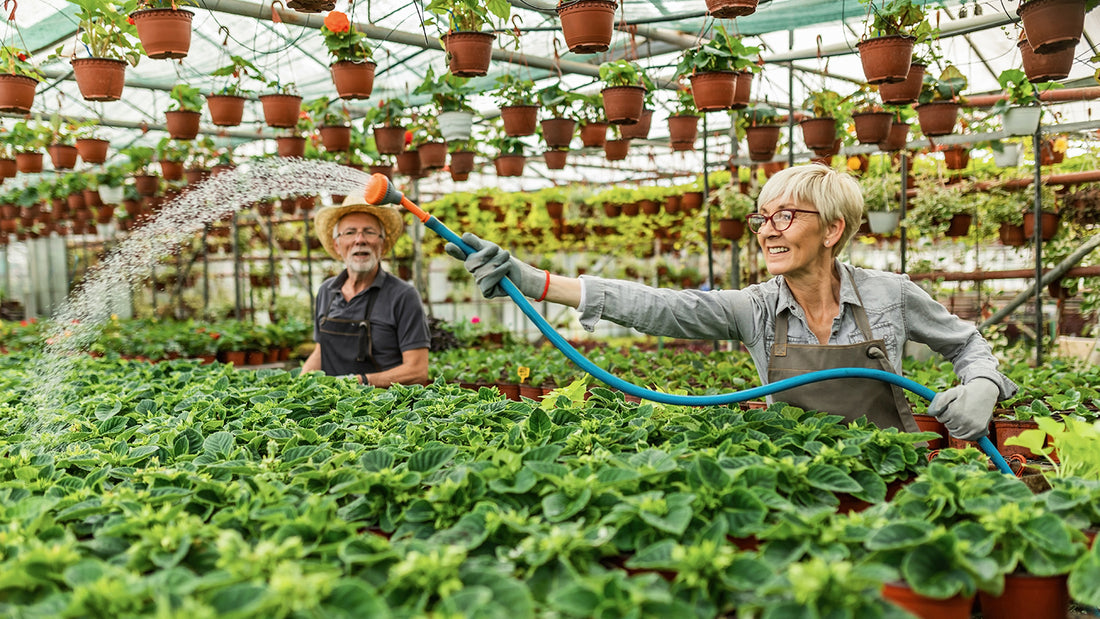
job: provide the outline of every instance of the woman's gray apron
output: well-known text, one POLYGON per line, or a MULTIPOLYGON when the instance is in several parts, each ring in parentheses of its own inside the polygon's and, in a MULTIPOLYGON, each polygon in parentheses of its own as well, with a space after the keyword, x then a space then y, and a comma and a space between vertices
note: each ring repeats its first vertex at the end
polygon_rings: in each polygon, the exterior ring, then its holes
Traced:
MULTIPOLYGON (((901 388, 889 383, 872 379, 856 378, 842 378, 821 381, 777 392, 773 397, 777 400, 808 410, 817 410, 839 415, 849 422, 863 416, 880 428, 895 427, 908 432, 919 431, 901 388)), ((857 289, 856 294, 860 304, 854 307, 854 317, 864 337, 864 342, 845 345, 788 344, 788 323, 791 313, 786 309, 776 316, 775 338, 768 367, 768 379, 770 383, 815 371, 837 368, 867 368, 896 373, 888 360, 885 343, 880 339, 872 339, 872 332, 857 289)))

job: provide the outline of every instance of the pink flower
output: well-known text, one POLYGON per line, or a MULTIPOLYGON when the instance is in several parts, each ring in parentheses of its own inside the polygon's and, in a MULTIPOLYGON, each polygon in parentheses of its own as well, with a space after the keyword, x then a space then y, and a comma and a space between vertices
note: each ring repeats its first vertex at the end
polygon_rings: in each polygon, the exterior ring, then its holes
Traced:
POLYGON ((471 318, 471 323, 476 324, 477 324, 480 322, 480 318, 476 316, 475 316, 471 318))

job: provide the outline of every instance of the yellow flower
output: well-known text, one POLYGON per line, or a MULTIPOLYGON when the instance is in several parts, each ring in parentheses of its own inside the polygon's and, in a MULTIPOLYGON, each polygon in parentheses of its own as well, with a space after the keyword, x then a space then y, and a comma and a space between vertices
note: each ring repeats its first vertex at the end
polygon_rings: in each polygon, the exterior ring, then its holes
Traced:
POLYGON ((1067 151, 1068 142, 1065 137, 1059 137, 1055 139, 1053 147, 1054 151, 1063 153, 1067 151))

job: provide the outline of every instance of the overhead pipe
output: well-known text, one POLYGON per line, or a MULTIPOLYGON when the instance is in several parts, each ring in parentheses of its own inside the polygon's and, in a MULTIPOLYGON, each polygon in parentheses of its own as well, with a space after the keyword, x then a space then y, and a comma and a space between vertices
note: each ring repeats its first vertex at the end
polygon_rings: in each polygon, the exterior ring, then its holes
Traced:
MULTIPOLYGON (((952 281, 982 281, 1012 279, 1026 279, 1033 278, 1036 270, 1029 268, 1027 269, 1017 269, 990 271, 956 272, 946 272, 938 271, 934 272, 910 273, 909 277, 913 280, 952 281)), ((1089 277, 1100 276, 1100 265, 1093 265, 1089 266, 1075 266, 1070 268, 1062 274, 1062 277, 1089 277)), ((1044 269, 1044 278, 1048 272, 1054 269, 1044 269)))
MULTIPOLYGON (((1052 89, 1039 92, 1039 100, 1045 102, 1067 102, 1100 99, 1100 86, 1091 86, 1089 87, 1052 89)), ((991 107, 1001 101, 1008 100, 1008 94, 996 94, 968 96, 964 98, 965 107, 971 107, 984 108, 991 107)))

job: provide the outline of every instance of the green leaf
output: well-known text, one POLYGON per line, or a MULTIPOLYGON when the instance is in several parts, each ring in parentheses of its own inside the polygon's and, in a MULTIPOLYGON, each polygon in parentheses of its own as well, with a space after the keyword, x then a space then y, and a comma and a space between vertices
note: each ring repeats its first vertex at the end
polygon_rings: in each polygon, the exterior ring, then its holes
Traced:
POLYGON ((457 453, 457 448, 450 446, 443 446, 424 449, 412 455, 408 461, 408 470, 424 474, 432 472, 440 468, 457 453))
POLYGON ((581 617, 588 617, 592 615, 592 611, 600 605, 601 599, 596 593, 586 588, 580 583, 574 583, 559 588, 553 589, 547 601, 551 608, 572 616, 581 617))
POLYGON ((844 492, 851 493, 858 492, 863 488, 854 479, 837 467, 825 464, 811 464, 808 470, 806 478, 807 483, 815 488, 836 492, 844 492))
POLYGON ((921 544, 931 538, 934 528, 932 524, 918 521, 909 521, 889 524, 875 531, 867 541, 866 545, 869 550, 888 550, 910 548, 921 544))
POLYGON ((1070 596, 1078 603, 1094 607, 1100 607, 1100 544, 1094 544, 1086 556, 1070 572, 1068 583, 1070 596))
POLYGON ((547 413, 540 408, 535 408, 527 419, 527 429, 533 436, 544 437, 552 431, 553 427, 553 423, 547 413))
POLYGON ((366 453, 358 459, 360 464, 366 471, 373 472, 378 472, 392 468, 394 461, 394 455, 384 449, 376 449, 366 453))
POLYGON ((543 498, 542 506, 545 517, 551 522, 560 522, 573 517, 586 507, 591 497, 592 493, 590 489, 586 488, 576 497, 571 500, 564 492, 555 492, 543 498))
POLYGON ((232 613, 244 615, 258 610, 267 592, 264 586, 243 583, 231 585, 223 589, 218 590, 213 593, 210 602, 217 614, 228 614, 232 613))
POLYGON ((234 436, 229 432, 221 431, 213 434, 206 438, 203 444, 203 448, 204 452, 223 458, 228 457, 232 449, 235 442, 234 436))

